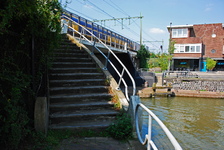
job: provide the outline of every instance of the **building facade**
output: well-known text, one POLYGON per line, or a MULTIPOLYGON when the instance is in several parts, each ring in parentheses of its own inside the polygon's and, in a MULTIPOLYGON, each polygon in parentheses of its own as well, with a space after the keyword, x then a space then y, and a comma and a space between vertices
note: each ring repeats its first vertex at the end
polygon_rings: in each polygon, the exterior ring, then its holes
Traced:
POLYGON ((186 70, 188 69, 194 71, 206 71, 206 58, 208 57, 218 61, 217 62, 216 67, 215 66, 214 70, 219 71, 224 71, 224 23, 217 23, 215 24, 206 24, 188 25, 168 26, 167 28, 171 35, 172 40, 175 40, 175 48, 173 58, 173 63, 171 67, 172 70, 186 70))

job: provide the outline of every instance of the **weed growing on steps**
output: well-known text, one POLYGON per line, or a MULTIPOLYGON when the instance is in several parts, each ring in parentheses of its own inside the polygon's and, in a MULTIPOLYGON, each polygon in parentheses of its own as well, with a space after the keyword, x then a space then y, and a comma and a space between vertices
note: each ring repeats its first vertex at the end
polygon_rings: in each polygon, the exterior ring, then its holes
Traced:
POLYGON ((109 79, 107 78, 104 83, 105 83, 105 84, 107 87, 110 83, 109 79))
POLYGON ((110 127, 106 129, 106 131, 110 137, 112 137, 118 140, 125 141, 126 141, 133 138, 132 127, 131 120, 130 116, 125 113, 122 113, 118 115, 115 122, 114 123, 110 125, 110 127))
MULTIPOLYGON (((97 72, 100 73, 102 73, 102 70, 99 68, 97 68, 97 72)), ((106 81, 105 80, 105 82, 106 82, 106 81)))

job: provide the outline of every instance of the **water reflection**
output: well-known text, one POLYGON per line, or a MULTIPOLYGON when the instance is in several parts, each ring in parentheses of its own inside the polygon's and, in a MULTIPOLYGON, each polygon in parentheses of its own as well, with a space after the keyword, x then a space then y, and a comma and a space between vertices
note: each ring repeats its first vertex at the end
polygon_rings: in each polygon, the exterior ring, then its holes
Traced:
MULTIPOLYGON (((168 128, 175 137, 182 147, 184 149, 218 149, 223 150, 224 148, 224 100, 220 99, 191 98, 177 97, 154 97, 156 98, 141 99, 142 103, 145 105, 159 117, 168 128)), ((164 141, 164 133, 157 124, 153 120, 153 129, 152 138, 158 142, 156 143, 163 146, 159 149, 170 149, 170 142, 167 140, 164 141)), ((145 112, 143 112, 144 117, 143 126, 143 132, 147 132, 148 114, 145 112)))

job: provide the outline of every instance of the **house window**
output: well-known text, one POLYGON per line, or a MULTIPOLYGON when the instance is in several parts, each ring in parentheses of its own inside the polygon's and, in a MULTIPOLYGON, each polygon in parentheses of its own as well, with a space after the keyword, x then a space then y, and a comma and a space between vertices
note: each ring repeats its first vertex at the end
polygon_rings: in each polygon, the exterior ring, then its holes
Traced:
POLYGON ((213 49, 212 48, 211 53, 215 53, 216 51, 217 50, 213 49))
POLYGON ((195 52, 195 45, 194 45, 192 46, 191 47, 191 52, 195 52))
POLYGON ((188 35, 188 29, 187 28, 185 29, 172 29, 172 38, 179 38, 188 37, 187 33, 188 35))
POLYGON ((189 52, 189 46, 185 46, 185 52, 189 52))
POLYGON ((176 44, 174 45, 175 47, 174 53, 201 53, 201 44, 176 44))
POLYGON ((196 46, 196 52, 199 53, 200 53, 201 49, 201 46, 196 46))

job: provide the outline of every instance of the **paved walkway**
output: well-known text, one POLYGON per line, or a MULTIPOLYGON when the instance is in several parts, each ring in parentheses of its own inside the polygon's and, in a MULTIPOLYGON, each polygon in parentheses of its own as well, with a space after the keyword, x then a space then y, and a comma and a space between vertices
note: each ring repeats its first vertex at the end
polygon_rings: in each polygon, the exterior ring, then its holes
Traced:
POLYGON ((72 137, 68 139, 66 139, 60 142, 59 146, 56 147, 55 150, 146 150, 146 147, 141 145, 138 139, 134 140, 129 140, 129 141, 125 143, 115 140, 112 138, 103 137, 81 138, 76 138, 72 137))

